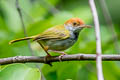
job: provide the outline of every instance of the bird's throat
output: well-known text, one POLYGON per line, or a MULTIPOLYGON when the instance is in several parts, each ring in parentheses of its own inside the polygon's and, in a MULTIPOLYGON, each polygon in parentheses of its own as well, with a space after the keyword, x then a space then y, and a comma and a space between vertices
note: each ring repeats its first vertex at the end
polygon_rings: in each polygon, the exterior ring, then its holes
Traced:
POLYGON ((80 29, 76 28, 75 28, 71 26, 66 26, 65 24, 65 28, 70 31, 71 35, 71 37, 69 38, 76 40, 78 39, 79 35, 79 34, 83 28, 78 28, 80 29))
POLYGON ((74 34, 74 39, 77 40, 79 35, 79 32, 72 33, 74 34))

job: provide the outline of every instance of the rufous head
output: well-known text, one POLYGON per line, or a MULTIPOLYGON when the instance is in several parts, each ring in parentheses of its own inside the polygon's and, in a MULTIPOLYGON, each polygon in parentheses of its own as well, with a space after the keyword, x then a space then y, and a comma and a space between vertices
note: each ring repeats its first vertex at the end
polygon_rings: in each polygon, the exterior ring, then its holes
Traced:
POLYGON ((68 20, 64 23, 65 27, 66 27, 71 31, 79 31, 84 28, 90 28, 92 26, 86 25, 85 25, 84 21, 79 18, 72 18, 68 20))

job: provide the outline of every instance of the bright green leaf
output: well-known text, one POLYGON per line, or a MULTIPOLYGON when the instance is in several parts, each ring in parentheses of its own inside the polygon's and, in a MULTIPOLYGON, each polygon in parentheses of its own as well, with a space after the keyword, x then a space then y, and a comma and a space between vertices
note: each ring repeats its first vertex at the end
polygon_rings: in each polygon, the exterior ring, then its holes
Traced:
POLYGON ((0 80, 41 80, 41 76, 39 70, 40 69, 35 68, 31 68, 23 64, 12 64, 5 66, 0 72, 0 80))

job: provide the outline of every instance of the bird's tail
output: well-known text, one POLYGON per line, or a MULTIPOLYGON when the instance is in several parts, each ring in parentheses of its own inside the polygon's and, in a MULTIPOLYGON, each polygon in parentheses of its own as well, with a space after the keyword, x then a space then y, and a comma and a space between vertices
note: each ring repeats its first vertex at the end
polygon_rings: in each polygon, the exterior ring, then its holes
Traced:
POLYGON ((20 41, 32 39, 35 37, 33 36, 29 37, 26 37, 13 40, 12 40, 8 43, 10 44, 20 41))

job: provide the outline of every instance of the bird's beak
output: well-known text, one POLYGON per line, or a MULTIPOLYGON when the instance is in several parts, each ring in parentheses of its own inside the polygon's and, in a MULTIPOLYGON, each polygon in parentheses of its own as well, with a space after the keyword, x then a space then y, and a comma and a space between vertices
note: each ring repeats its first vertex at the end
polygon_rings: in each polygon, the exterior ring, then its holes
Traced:
POLYGON ((87 25, 82 25, 79 27, 86 28, 91 28, 93 26, 87 25))

